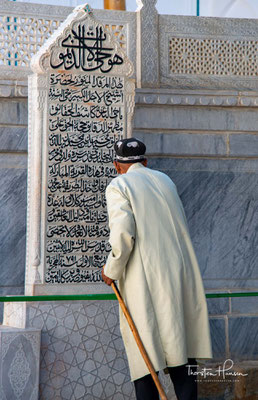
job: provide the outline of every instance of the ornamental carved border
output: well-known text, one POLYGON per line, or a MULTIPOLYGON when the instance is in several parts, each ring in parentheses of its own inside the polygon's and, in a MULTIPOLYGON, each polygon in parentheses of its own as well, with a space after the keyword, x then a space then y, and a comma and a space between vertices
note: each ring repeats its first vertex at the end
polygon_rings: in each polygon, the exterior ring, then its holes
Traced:
POLYGON ((160 16, 160 54, 161 80, 162 86, 172 86, 175 88, 208 88, 227 89, 250 90, 258 90, 258 65, 257 61, 258 47, 257 35, 258 33, 257 21, 253 20, 244 20, 213 18, 174 16, 160 16))
POLYGON ((200 91, 184 90, 162 89, 157 90, 145 89, 141 89, 136 92, 135 100, 136 104, 144 104, 149 105, 154 104, 158 105, 179 106, 186 106, 221 107, 258 107, 258 92, 249 92, 239 93, 232 91, 200 91))
POLYGON ((256 77, 258 73, 257 55, 258 51, 258 40, 232 40, 216 38, 211 39, 182 37, 171 37, 169 41, 169 69, 171 74, 194 74, 224 76, 256 77))

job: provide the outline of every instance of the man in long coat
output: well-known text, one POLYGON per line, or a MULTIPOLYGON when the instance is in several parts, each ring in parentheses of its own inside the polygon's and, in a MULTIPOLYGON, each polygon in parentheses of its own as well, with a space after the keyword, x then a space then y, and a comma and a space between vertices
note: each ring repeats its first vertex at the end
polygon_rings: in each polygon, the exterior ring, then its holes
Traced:
MULTIPOLYGON (((118 280, 119 288, 141 337, 142 341, 156 371, 168 368, 178 400, 197 400, 197 390, 196 377, 191 374, 185 364, 196 364, 195 359, 206 359, 212 357, 207 307, 201 276, 191 241, 183 208, 175 185, 168 176, 160 172, 149 169, 144 154, 146 149, 144 144, 135 138, 119 140, 115 146, 116 158, 115 165, 119 174, 107 187, 106 193, 110 230, 110 243, 112 248, 102 274, 104 281, 110 285, 113 280, 118 280)), ((125 318, 120 310, 120 328, 128 358, 131 378, 135 383, 137 400, 154 400, 160 398, 125 318)))

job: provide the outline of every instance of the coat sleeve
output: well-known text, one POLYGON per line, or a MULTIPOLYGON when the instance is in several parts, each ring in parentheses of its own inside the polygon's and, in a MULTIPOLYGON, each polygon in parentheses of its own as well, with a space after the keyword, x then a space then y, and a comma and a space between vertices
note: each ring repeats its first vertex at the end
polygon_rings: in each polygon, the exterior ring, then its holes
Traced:
POLYGON ((129 200, 119 188, 110 184, 106 189, 107 208, 109 220, 110 236, 109 240, 111 247, 111 251, 108 257, 104 271, 105 275, 114 280, 117 280, 121 278, 134 245, 135 237, 135 220, 129 200))

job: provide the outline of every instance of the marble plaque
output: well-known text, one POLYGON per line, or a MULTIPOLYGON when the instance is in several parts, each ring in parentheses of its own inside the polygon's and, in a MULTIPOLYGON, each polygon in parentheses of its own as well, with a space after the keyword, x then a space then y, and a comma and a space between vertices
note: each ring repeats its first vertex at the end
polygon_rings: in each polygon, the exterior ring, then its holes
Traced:
POLYGON ((110 247, 108 241, 109 235, 105 193, 109 181, 117 175, 113 163, 113 153, 114 143, 121 138, 130 136, 132 115, 134 106, 134 81, 128 77, 134 72, 132 65, 118 42, 102 24, 95 19, 88 4, 77 7, 32 60, 31 67, 34 72, 29 81, 29 108, 30 112, 29 125, 29 201, 27 247, 26 293, 68 293, 79 292, 104 291, 101 279, 101 268, 105 263, 110 247))
POLYGON ((108 77, 104 75, 76 74, 69 74, 51 73, 49 77, 48 104, 48 159, 47 176, 48 182, 47 193, 46 260, 45 283, 78 283, 97 282, 101 281, 100 273, 110 249, 108 241, 109 233, 106 206, 105 191, 110 179, 116 176, 116 171, 112 163, 114 143, 123 134, 124 126, 124 79, 120 77, 108 77))
POLYGON ((38 399, 39 391, 39 374, 40 352, 40 330, 32 328, 22 329, 14 328, 6 326, 0 326, 0 396, 1 400, 7 400, 11 399, 16 400, 34 400, 38 399))

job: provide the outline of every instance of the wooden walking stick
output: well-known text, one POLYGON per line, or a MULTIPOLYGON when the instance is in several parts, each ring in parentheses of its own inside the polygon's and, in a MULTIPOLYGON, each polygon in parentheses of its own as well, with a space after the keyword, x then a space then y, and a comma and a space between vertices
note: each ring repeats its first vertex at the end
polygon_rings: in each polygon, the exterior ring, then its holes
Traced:
POLYGON ((111 286, 116 295, 122 310, 127 320, 136 342, 144 360, 148 368, 156 386, 160 396, 161 400, 168 400, 159 380, 154 368, 149 358, 147 353, 141 340, 137 329, 127 308, 115 283, 116 282, 112 282, 111 286))

